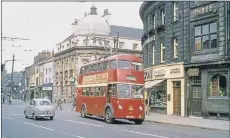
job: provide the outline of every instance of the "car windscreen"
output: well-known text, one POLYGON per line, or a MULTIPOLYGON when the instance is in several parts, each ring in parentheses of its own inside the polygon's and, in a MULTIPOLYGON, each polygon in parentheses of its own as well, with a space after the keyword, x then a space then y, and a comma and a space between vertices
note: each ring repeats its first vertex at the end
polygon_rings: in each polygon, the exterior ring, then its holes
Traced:
POLYGON ((40 101, 40 105, 51 105, 49 101, 40 101))

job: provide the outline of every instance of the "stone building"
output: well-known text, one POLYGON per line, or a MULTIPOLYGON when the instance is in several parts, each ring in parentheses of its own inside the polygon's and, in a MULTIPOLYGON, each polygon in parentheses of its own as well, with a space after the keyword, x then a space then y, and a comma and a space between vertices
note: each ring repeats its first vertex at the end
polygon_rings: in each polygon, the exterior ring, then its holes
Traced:
POLYGON ((85 15, 83 18, 77 20, 72 24, 73 32, 70 36, 60 43, 56 45, 54 59, 54 71, 53 94, 53 99, 58 95, 63 94, 65 97, 65 101, 68 102, 71 100, 71 95, 76 92, 78 74, 81 66, 86 63, 99 59, 116 52, 121 53, 127 53, 140 55, 142 50, 141 41, 142 29, 132 28, 122 26, 110 25, 110 20, 111 14, 106 9, 103 16, 99 16, 97 13, 97 8, 93 5, 91 8, 90 13, 85 15))
POLYGON ((191 2, 187 1, 183 2, 172 1, 170 2, 144 2, 140 9, 140 16, 144 25, 144 33, 142 37, 143 53, 143 60, 145 68, 145 78, 146 82, 145 86, 148 92, 151 102, 152 111, 166 113, 170 115, 174 114, 184 116, 209 116, 212 114, 216 114, 217 116, 229 114, 229 88, 230 77, 229 66, 229 38, 229 2, 221 2, 203 1, 191 2), (220 87, 220 80, 224 82, 220 87))
POLYGON ((229 114, 229 109, 230 81, 230 56, 229 33, 229 29, 230 25, 229 16, 230 3, 226 1, 220 2, 190 2, 190 16, 185 20, 190 20, 190 29, 188 30, 189 34, 190 44, 190 52, 187 56, 189 60, 185 64, 186 85, 185 86, 187 90, 186 96, 187 98, 187 115, 192 116, 196 116, 224 118, 228 118, 229 114))

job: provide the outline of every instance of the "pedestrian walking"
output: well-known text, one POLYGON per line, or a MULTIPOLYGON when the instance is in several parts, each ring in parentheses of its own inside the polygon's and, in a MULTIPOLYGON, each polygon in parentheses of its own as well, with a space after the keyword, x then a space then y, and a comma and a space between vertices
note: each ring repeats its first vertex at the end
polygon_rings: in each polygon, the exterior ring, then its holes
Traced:
POLYGON ((147 115, 149 115, 150 109, 150 99, 148 95, 145 101, 145 111, 147 115))
POLYGON ((73 108, 76 107, 76 97, 77 99, 76 94, 73 94, 73 102, 72 106, 73 106, 71 110, 75 109, 73 108))
POLYGON ((9 103, 11 106, 12 102, 12 95, 10 95, 9 99, 9 103))
POLYGON ((59 97, 58 95, 57 102, 56 111, 60 105, 60 110, 62 110, 62 106, 63 98, 61 94, 59 97))

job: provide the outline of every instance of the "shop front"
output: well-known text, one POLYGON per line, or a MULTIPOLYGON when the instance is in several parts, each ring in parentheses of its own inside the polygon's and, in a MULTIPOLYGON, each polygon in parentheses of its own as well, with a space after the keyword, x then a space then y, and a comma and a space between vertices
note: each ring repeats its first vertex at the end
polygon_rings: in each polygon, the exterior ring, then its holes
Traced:
POLYGON ((41 92, 42 94, 42 98, 50 99, 51 103, 52 101, 52 96, 53 88, 53 84, 51 83, 47 84, 43 84, 42 86, 42 90, 41 92))
POLYGON ((146 98, 149 98, 150 110, 150 112, 167 114, 170 115, 177 115, 184 116, 184 68, 183 63, 175 63, 177 64, 172 64, 157 66, 149 68, 147 68, 146 67, 144 76, 145 78, 145 82, 146 98))
POLYGON ((211 65, 213 66, 208 65, 204 65, 200 66, 186 68, 187 82, 187 88, 186 89, 188 90, 187 99, 188 106, 187 107, 187 116, 192 116, 209 118, 220 119, 228 119, 230 115, 229 114, 229 104, 230 84, 230 71, 229 64, 224 64, 219 66, 211 65))

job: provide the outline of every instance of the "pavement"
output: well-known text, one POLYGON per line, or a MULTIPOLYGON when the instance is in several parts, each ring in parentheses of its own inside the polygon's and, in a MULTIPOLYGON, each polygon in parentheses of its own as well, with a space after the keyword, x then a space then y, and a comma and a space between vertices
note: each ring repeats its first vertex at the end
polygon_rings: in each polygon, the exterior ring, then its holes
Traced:
POLYGON ((114 124, 106 124, 103 120, 92 117, 90 118, 81 118, 79 113, 77 113, 74 111, 70 110, 71 106, 67 104, 63 105, 63 110, 57 110, 54 120, 43 119, 35 120, 25 118, 23 113, 25 106, 29 103, 17 101, 13 101, 13 105, 2 105, 2 137, 5 138, 44 138, 94 138, 159 138, 229 138, 229 131, 211 130, 194 127, 182 126, 176 125, 162 124, 149 122, 145 122, 141 125, 136 125, 131 122, 123 120, 119 120, 114 124))

